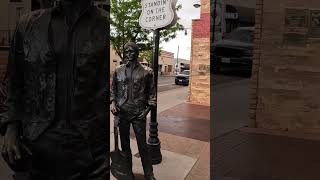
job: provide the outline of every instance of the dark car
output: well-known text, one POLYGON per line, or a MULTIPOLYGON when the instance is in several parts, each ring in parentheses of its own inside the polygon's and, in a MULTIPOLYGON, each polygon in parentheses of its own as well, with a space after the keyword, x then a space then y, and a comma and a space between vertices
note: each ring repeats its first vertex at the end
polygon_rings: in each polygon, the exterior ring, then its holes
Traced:
POLYGON ((178 85, 189 85, 189 76, 190 72, 189 70, 185 70, 183 71, 179 74, 175 76, 175 84, 178 85))
POLYGON ((221 72, 223 69, 228 68, 234 70, 247 72, 250 76, 252 67, 253 49, 254 31, 254 27, 239 27, 234 30, 228 34, 221 40, 216 43, 214 55, 213 54, 215 63, 214 72, 221 72))

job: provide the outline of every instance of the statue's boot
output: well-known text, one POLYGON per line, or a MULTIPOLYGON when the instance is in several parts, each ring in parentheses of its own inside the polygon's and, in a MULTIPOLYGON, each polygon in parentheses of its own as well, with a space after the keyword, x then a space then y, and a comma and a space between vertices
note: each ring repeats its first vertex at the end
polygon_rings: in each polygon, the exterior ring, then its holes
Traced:
POLYGON ((126 174, 127 174, 125 179, 123 180, 134 180, 134 175, 132 169, 132 154, 130 153, 126 153, 128 154, 125 154, 127 164, 126 162, 126 174))

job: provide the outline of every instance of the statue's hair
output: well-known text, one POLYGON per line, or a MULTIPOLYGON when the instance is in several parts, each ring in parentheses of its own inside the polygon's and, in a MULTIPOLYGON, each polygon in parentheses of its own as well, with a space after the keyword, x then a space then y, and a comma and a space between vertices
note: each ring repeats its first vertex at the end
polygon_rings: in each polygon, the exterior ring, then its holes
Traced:
POLYGON ((133 48, 136 52, 139 52, 139 48, 138 45, 133 42, 129 42, 125 44, 124 49, 128 48, 129 46, 133 48))

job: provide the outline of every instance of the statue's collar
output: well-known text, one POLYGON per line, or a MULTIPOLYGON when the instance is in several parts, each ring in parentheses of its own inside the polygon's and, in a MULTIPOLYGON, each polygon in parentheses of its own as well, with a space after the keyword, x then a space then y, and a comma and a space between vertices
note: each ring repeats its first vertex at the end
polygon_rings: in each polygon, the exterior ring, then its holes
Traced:
MULTIPOLYGON (((94 13, 94 6, 92 2, 93 1, 89 1, 91 2, 86 5, 83 5, 79 7, 82 15, 87 13, 88 14, 93 15, 94 13)), ((57 4, 58 5, 54 7, 53 10, 54 15, 65 15, 65 10, 64 6, 61 1, 61 3, 57 4)))
POLYGON ((139 62, 137 61, 133 61, 135 62, 128 62, 126 65, 127 68, 131 68, 134 69, 139 65, 139 62))

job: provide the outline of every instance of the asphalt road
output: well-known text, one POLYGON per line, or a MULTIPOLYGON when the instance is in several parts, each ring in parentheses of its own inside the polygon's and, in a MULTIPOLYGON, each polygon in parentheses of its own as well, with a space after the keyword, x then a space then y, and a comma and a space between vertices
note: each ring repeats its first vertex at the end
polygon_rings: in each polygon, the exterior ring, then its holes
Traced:
POLYGON ((162 85, 163 87, 163 85, 174 84, 175 82, 174 83, 175 77, 173 76, 158 76, 158 85, 162 85))
POLYGON ((161 92, 175 89, 180 88, 186 87, 187 86, 179 85, 175 85, 175 77, 173 76, 159 76, 158 79, 158 92, 161 92))

